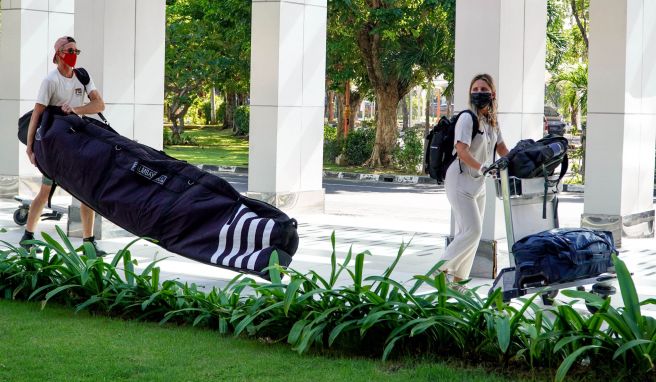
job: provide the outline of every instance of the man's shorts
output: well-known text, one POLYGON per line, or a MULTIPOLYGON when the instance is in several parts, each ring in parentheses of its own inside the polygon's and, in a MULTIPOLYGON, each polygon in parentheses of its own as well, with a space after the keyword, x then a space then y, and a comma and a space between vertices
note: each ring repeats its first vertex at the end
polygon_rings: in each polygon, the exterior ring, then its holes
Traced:
POLYGON ((51 186, 54 184, 53 180, 45 176, 42 176, 42 185, 51 186))

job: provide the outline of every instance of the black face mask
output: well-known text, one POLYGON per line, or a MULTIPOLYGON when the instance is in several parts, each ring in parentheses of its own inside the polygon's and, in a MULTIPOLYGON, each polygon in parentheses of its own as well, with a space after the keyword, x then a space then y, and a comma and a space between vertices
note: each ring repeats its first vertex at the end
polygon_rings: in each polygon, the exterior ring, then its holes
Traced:
POLYGON ((480 109, 484 108, 492 103, 492 94, 489 92, 476 92, 470 94, 470 102, 475 106, 480 109))

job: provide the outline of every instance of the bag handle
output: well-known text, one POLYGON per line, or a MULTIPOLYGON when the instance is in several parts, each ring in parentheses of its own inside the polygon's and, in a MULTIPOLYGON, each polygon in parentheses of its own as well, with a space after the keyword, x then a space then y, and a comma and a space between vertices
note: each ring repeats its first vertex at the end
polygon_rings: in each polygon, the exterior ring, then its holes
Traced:
MULTIPOLYGON (((90 76, 86 70, 87 69, 81 68, 75 68, 73 70, 75 74, 80 81, 83 85, 84 86, 85 92, 90 101, 89 94, 87 90, 86 86, 90 81, 90 76)), ((105 124, 109 125, 109 123, 102 113, 98 112, 97 114, 105 124)))

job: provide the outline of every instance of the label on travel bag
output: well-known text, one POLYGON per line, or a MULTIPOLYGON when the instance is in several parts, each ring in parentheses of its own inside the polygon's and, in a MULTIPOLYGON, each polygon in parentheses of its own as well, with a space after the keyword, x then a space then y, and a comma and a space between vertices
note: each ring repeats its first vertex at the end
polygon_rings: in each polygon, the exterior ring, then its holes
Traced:
POLYGON ((167 176, 162 174, 158 174, 158 172, 142 164, 137 161, 135 161, 130 170, 158 184, 163 185, 167 181, 167 176))

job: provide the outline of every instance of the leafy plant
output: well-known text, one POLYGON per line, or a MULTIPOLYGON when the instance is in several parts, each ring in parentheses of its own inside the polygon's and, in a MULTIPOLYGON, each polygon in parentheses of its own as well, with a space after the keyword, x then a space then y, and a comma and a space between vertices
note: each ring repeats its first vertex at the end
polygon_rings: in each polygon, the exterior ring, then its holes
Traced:
POLYGON ((419 129, 413 128, 405 131, 401 142, 397 148, 394 156, 397 166, 402 170, 412 174, 417 173, 419 165, 421 164, 423 157, 423 144, 422 135, 423 131, 419 129))
POLYGON ((372 254, 366 251, 355 254, 350 250, 341 258, 337 255, 334 232, 331 239, 330 273, 325 275, 312 271, 305 273, 279 266, 277 255, 272 255, 268 270, 272 282, 263 283, 239 274, 223 288, 214 288, 207 293, 199 290, 196 285, 161 279, 156 261, 138 272, 130 251, 131 242, 110 260, 97 257, 91 244, 76 248, 58 227, 58 241, 44 233, 43 239, 31 242, 43 248, 43 255, 4 243, 7 249, 0 251, 0 296, 7 298, 60 303, 81 310, 132 319, 174 323, 212 328, 223 334, 244 335, 289 343, 294 351, 304 353, 313 349, 336 348, 346 351, 388 359, 406 354, 423 354, 495 362, 504 367, 523 365, 530 368, 546 367, 557 368, 556 381, 562 381, 573 367, 581 370, 613 370, 635 380, 653 379, 656 353, 656 319, 642 314, 641 306, 656 303, 656 299, 639 301, 630 273, 622 261, 613 256, 624 306, 616 309, 608 300, 591 293, 564 290, 563 295, 582 300, 598 309, 592 315, 575 310, 572 303, 555 302, 553 307, 537 306, 534 295, 511 304, 503 303, 499 289, 484 298, 473 291, 463 293, 451 288, 443 273, 435 274, 441 263, 405 283, 394 279, 395 270, 409 244, 403 243, 390 265, 379 275, 365 276, 365 259, 372 254))
POLYGON ((250 110, 249 106, 238 106, 235 112, 235 134, 239 136, 247 136, 249 133, 249 118, 250 110))
POLYGON ((373 150, 375 139, 375 129, 363 127, 356 129, 349 132, 345 143, 344 152, 349 165, 361 165, 370 157, 373 150))

